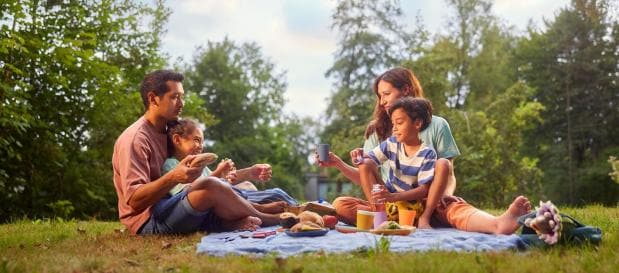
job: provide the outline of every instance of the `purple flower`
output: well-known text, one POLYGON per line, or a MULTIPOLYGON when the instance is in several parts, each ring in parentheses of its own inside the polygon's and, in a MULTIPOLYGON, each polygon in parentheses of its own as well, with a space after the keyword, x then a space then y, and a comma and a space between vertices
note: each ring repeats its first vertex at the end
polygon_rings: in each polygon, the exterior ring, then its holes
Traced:
POLYGON ((541 240, 545 242, 550 245, 556 244, 558 242, 561 232, 562 225, 561 218, 558 210, 554 204, 549 201, 545 202, 540 201, 540 206, 536 210, 536 218, 530 218, 525 221, 525 225, 535 230, 541 240))

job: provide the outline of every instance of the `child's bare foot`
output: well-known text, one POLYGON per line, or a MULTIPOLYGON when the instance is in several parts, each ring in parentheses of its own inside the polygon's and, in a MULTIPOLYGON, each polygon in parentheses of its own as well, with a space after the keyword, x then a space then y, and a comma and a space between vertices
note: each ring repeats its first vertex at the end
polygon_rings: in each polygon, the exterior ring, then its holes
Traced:
POLYGON ((284 211, 288 206, 288 204, 284 201, 276 201, 278 202, 273 202, 265 204, 257 204, 253 203, 254 208, 259 211, 264 213, 275 214, 284 212, 284 211))
POLYGON ((522 196, 518 196, 510 205, 506 212, 497 218, 497 229, 494 234, 512 234, 520 227, 517 221, 519 217, 531 211, 531 205, 529 201, 526 197, 522 196))

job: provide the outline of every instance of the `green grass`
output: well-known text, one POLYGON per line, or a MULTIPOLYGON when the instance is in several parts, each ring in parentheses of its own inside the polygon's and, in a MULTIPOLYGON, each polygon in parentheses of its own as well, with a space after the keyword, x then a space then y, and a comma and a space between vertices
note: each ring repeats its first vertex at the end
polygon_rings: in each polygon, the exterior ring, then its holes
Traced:
POLYGON ((588 224, 603 228, 604 236, 601 245, 581 247, 556 247, 545 250, 460 253, 452 252, 437 252, 385 253, 381 250, 338 255, 310 254, 284 259, 268 256, 260 258, 231 256, 222 258, 196 255, 196 245, 204 234, 199 233, 188 236, 162 236, 136 237, 121 231, 122 227, 118 222, 82 221, 20 221, 0 226, 0 273, 5 272, 298 272, 494 272, 615 272, 619 266, 619 207, 610 208, 597 206, 561 210, 588 224))

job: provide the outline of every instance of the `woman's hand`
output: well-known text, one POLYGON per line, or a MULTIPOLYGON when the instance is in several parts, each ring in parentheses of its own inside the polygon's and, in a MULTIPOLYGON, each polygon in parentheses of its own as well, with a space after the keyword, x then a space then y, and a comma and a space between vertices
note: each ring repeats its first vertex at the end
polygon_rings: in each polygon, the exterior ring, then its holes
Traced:
POLYGON ((318 154, 315 151, 314 158, 315 162, 320 166, 318 167, 331 167, 336 166, 338 162, 342 162, 341 158, 340 158, 335 154, 333 152, 329 152, 329 157, 328 161, 320 161, 318 154))

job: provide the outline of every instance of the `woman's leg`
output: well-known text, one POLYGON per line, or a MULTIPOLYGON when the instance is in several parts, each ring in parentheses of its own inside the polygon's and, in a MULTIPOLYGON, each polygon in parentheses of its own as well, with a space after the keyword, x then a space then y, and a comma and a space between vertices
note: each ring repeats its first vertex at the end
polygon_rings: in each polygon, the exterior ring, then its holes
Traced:
POLYGON ((356 217, 357 209, 369 209, 369 202, 358 198, 352 197, 339 197, 334 200, 332 204, 335 209, 338 220, 350 225, 356 225, 356 217))
POLYGON ((528 213, 531 209, 531 205, 527 198, 523 196, 518 196, 510 205, 508 209, 500 216, 493 216, 484 211, 478 209, 463 201, 453 202, 446 208, 445 217, 449 224, 458 229, 467 231, 494 234, 512 234, 518 229, 519 225, 517 221, 519 217, 528 213))
POLYGON ((450 168, 451 164, 447 159, 441 158, 436 161, 435 166, 435 170, 433 182, 430 186, 425 208, 423 213, 419 219, 418 228, 423 229, 427 229, 431 228, 430 224, 430 220, 433 213, 444 194, 447 185, 450 172, 450 168))

